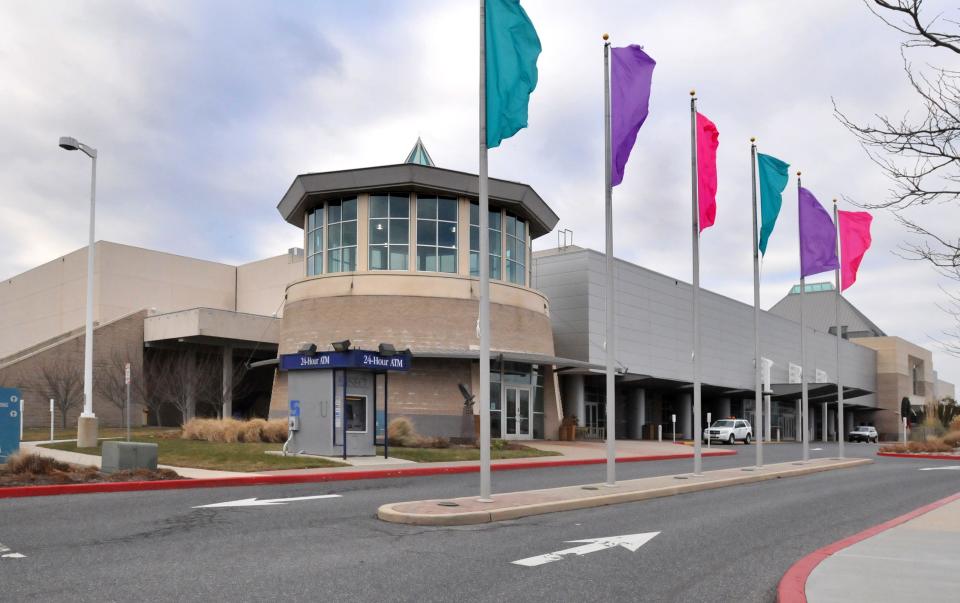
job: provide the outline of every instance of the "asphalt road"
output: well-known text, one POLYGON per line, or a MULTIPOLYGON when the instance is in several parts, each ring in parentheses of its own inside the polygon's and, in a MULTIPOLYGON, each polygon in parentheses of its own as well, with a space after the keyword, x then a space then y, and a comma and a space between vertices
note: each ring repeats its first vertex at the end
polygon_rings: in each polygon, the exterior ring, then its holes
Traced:
MULTIPOLYGON (((294 485, 86 495, 0 500, 0 542, 23 558, 0 558, 0 601, 282 600, 367 601, 774 601, 778 579, 795 560, 822 546, 960 490, 960 471, 919 471, 919 467, 940 466, 945 462, 879 458, 869 466, 594 509, 558 513, 487 525, 457 528, 429 528, 388 524, 374 518, 377 507, 386 502, 459 496, 478 489, 478 474, 294 485), (509 562, 575 546, 567 541, 658 531, 659 535, 635 552, 619 547, 562 559, 537 567, 520 567, 509 562), (194 509, 199 505, 249 498, 272 499, 337 493, 342 497, 296 501, 276 506, 194 509)), ((602 481, 605 469, 600 465, 493 473, 495 492, 602 481)), ((691 471, 692 460, 618 464, 620 479, 691 471)), ((753 447, 739 446, 738 456, 704 459, 704 469, 752 465, 753 447)), ((801 452, 797 444, 765 446, 768 462, 795 460, 801 452)), ((875 456, 875 445, 847 445, 848 456, 875 456)), ((835 444, 813 444, 812 457, 835 455, 835 444)))

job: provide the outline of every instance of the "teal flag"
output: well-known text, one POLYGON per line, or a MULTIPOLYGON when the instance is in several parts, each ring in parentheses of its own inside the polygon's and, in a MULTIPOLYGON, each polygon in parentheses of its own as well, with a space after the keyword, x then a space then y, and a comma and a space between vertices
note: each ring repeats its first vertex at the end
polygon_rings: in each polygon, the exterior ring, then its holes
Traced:
POLYGON ((518 0, 486 0, 485 11, 486 138, 488 148, 498 147, 501 142, 527 126, 529 97, 536 86, 538 77, 537 60, 541 50, 540 40, 530 20, 518 0))
POLYGON ((758 153, 758 163, 761 199, 761 224, 759 246, 761 254, 765 254, 768 241, 773 230, 781 208, 782 200, 782 193, 787 184, 789 176, 788 172, 789 164, 772 156, 758 153))

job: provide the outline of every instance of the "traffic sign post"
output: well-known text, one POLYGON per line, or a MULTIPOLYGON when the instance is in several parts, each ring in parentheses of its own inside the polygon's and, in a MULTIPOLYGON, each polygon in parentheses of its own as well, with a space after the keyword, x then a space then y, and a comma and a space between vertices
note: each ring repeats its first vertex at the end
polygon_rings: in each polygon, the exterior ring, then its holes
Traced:
POLYGON ((7 458, 19 449, 20 441, 22 398, 20 390, 15 388, 0 388, 0 463, 6 462, 7 458))
POLYGON ((126 397, 125 411, 126 419, 126 439, 128 443, 130 440, 130 396, 131 374, 131 367, 130 363, 125 363, 125 375, 126 397))
POLYGON ((52 397, 50 400, 50 405, 49 409, 50 415, 50 440, 53 441, 54 439, 54 427, 55 427, 54 423, 55 419, 54 400, 52 397))

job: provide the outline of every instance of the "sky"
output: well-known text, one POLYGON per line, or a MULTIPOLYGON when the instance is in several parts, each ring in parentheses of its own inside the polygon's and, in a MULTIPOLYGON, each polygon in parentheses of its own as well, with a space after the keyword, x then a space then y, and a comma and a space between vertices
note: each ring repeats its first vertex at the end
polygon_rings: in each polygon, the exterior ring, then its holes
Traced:
MULTIPOLYGON (((302 231, 283 222, 275 207, 297 174, 402 162, 419 135, 439 167, 477 172, 478 4, 475 0, 288 1, 56 1, 8 0, 0 4, 0 232, 6 251, 0 255, 0 278, 13 276, 87 244, 89 160, 57 148, 58 136, 70 135, 98 149, 97 238, 228 263, 244 263, 302 246, 302 231)), ((621 185, 614 190, 615 255, 686 281, 691 276, 689 90, 696 89, 699 107, 719 128, 717 222, 701 238, 701 286, 752 304, 749 137, 757 137, 759 150, 786 160, 827 208, 833 198, 873 203, 886 198, 889 184, 833 113, 833 102, 856 121, 868 121, 876 114, 902 115, 920 110, 904 76, 900 34, 881 23, 861 2, 828 0, 626 1, 522 0, 542 42, 538 84, 529 104, 529 127, 490 152, 490 176, 530 183, 561 218, 557 228, 571 228, 577 245, 603 250, 603 78, 601 33, 608 32, 614 45, 641 44, 656 61, 648 120, 640 132, 621 185)), ((932 349, 940 377, 960 384, 960 359, 941 353, 936 342, 952 324, 939 308, 958 287, 927 265, 901 257, 898 249, 912 240, 887 212, 877 211, 872 244, 847 298, 886 331, 932 349)), ((763 260, 761 306, 769 308, 798 280, 796 178, 791 175, 782 213, 763 260)), ((929 225, 956 224, 956 206, 935 206, 910 215, 929 225)), ((946 66, 947 52, 913 51, 909 60, 946 66)), ((951 2, 931 2, 929 10, 960 18, 951 2)), ((557 246, 555 233, 534 242, 537 249, 557 246)))

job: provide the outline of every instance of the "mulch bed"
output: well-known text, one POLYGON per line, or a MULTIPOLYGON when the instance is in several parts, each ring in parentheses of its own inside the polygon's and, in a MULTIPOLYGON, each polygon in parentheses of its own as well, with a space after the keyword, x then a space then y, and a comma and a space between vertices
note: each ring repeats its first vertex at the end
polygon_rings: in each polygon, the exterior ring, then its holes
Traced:
POLYGON ((6 464, 0 466, 0 487, 74 484, 104 482, 120 482, 181 479, 177 472, 167 469, 148 470, 142 469, 133 471, 127 470, 106 474, 92 466, 80 466, 72 465, 36 455, 13 455, 6 464))

